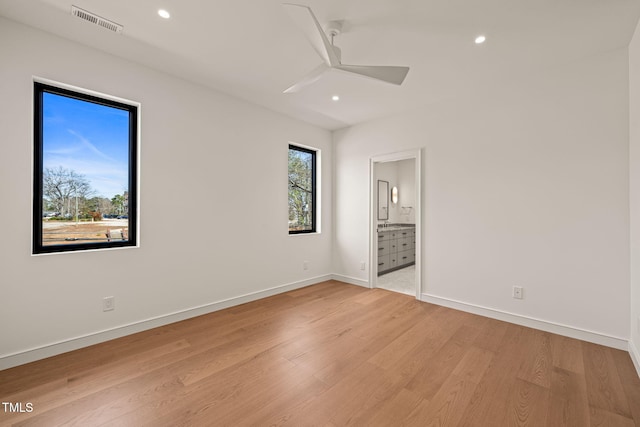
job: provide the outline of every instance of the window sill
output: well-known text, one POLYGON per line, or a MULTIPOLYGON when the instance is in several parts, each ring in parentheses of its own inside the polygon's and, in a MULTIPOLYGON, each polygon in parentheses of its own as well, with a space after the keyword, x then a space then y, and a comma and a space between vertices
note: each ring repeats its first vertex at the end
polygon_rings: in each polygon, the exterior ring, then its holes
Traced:
POLYGON ((317 232, 303 233, 299 233, 289 234, 288 233, 289 237, 307 236, 319 235, 322 233, 319 231, 315 231, 317 232))

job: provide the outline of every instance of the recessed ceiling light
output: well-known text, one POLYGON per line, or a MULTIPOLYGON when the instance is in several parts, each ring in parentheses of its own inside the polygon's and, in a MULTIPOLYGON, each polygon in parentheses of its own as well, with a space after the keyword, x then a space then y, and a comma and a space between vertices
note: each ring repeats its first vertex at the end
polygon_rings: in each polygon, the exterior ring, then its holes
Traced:
POLYGON ((475 43, 477 44, 481 44, 485 42, 486 40, 486 36, 482 35, 480 35, 475 38, 475 43))
POLYGON ((340 99, 341 98, 337 95, 333 95, 332 98, 333 101, 339 101, 340 99))
POLYGON ((165 19, 169 19, 170 18, 170 14, 167 10, 161 9, 159 10, 158 11, 158 15, 163 18, 165 19))

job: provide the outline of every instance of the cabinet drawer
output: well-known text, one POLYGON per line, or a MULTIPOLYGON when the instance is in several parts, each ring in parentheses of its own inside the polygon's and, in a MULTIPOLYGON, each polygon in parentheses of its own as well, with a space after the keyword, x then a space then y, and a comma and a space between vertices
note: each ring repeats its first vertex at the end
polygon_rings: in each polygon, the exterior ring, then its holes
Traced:
POLYGON ((387 270, 391 268, 390 261, 390 256, 388 255, 378 256, 378 272, 381 272, 387 270))
POLYGON ((398 251, 402 251, 409 250, 414 248, 414 244, 413 239, 412 237, 403 237, 405 238, 398 239, 397 249, 398 251))
POLYGON ((399 234, 395 231, 378 231, 378 239, 381 240, 387 240, 396 238, 398 235, 399 234))
POLYGON ((398 252, 397 257, 398 264, 396 265, 403 265, 408 264, 415 261, 415 255, 413 250, 408 250, 404 251, 398 252))
POLYGON ((398 238, 401 238, 410 237, 414 235, 414 231, 410 229, 405 229, 407 230, 402 230, 398 232, 398 238))
POLYGON ((391 242, 387 241, 383 241, 378 243, 378 256, 382 256, 390 254, 392 245, 391 242))
POLYGON ((392 253, 394 254, 390 254, 389 264, 390 268, 393 268, 398 266, 399 264, 400 266, 398 254, 396 253, 392 253))

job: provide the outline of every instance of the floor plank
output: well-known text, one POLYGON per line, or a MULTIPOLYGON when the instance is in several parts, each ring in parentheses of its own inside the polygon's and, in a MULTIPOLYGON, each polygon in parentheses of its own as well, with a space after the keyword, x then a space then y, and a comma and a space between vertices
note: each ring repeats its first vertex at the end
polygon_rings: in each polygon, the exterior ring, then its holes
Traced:
POLYGON ((619 350, 613 350, 612 348, 611 353, 615 363, 624 391, 627 396, 628 401, 632 415, 634 420, 640 420, 640 378, 635 369, 629 353, 619 350))
POLYGON ((552 359, 552 354, 550 344, 550 333, 539 331, 533 331, 533 337, 524 361, 519 370, 518 378, 541 386, 548 389, 551 383, 552 359))
POLYGON ((551 392, 548 410, 547 421, 547 427, 579 427, 589 425, 589 408, 586 389, 585 376, 557 367, 552 371, 550 394, 551 392))
POLYGON ((552 366, 583 375, 584 371, 583 354, 580 340, 553 334, 550 334, 550 343, 552 351, 552 366))
POLYGON ((0 411, 0 426, 49 426, 64 425, 141 426, 272 425, 293 426, 396 425, 419 426, 627 426, 640 425, 640 381, 628 353, 417 301, 413 297, 380 289, 370 290, 334 281, 329 281, 133 335, 0 372, 0 402, 32 403, 33 412, 0 411))
POLYGON ((549 389, 534 383, 523 380, 519 378, 515 380, 515 386, 511 394, 507 404, 507 410, 503 424, 513 426, 544 426, 547 422, 547 410, 549 403, 549 389))
POLYGON ((595 344, 582 342, 583 356, 585 360, 585 374, 587 389, 587 394, 590 406, 611 413, 620 415, 627 418, 631 418, 631 413, 629 404, 619 376, 615 361, 611 353, 611 349, 595 344))
POLYGON ((509 409, 508 402, 515 391, 518 372, 527 355, 528 347, 528 342, 531 338, 531 330, 514 325, 508 324, 505 331, 501 342, 496 348, 495 355, 480 381, 469 404, 464 410, 460 425, 478 427, 482 427, 488 422, 496 426, 505 425, 505 417, 509 409))

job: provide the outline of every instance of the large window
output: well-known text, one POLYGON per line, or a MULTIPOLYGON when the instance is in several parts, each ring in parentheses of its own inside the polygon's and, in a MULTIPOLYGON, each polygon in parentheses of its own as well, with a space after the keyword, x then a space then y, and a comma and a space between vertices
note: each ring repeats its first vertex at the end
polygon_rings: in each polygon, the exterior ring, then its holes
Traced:
POLYGON ((34 254, 132 246, 137 246, 137 158, 138 106, 110 98, 42 83, 34 82, 34 185, 33 216, 33 250, 34 254))
POLYGON ((288 206, 289 234, 312 233, 317 231, 316 223, 317 215, 316 174, 317 152, 314 150, 294 145, 289 145, 288 160, 288 206))

